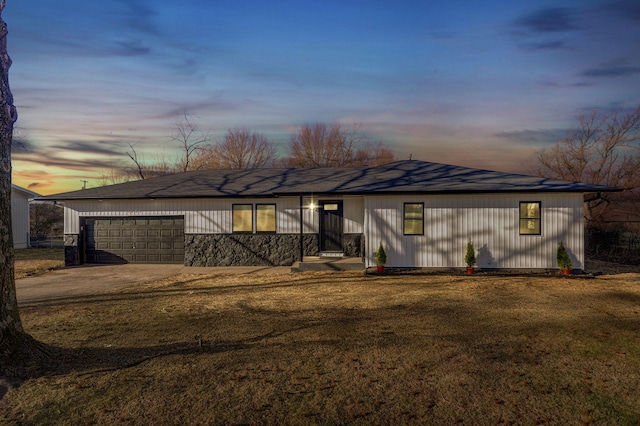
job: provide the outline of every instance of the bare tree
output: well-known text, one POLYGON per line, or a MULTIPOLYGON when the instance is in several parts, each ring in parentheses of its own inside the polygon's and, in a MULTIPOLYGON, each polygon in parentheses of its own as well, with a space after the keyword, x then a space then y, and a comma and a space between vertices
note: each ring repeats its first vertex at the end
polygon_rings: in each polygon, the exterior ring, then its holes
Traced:
POLYGON ((182 157, 178 162, 176 168, 184 172, 194 169, 198 169, 193 167, 192 160, 197 154, 198 151, 209 141, 209 137, 206 135, 201 133, 191 116, 185 113, 182 121, 176 124, 175 131, 172 137, 173 141, 178 143, 182 151, 182 157))
POLYGON ((274 147, 267 137, 262 134, 251 132, 246 129, 229 129, 222 140, 214 145, 203 147, 198 153, 195 162, 199 168, 210 169, 249 169, 267 167, 274 163, 276 156, 276 152, 274 147))
POLYGON ((0 375, 21 376, 24 372, 23 367, 33 360, 34 348, 38 347, 35 341, 24 331, 19 314, 15 287, 14 264, 15 258, 14 254, 11 215, 11 150, 13 134, 13 126, 17 119, 17 114, 9 84, 8 74, 12 62, 7 52, 7 27, 1 15, 5 5, 5 0, 1 0, 0 5, 0 375))
POLYGON ((131 180, 139 179, 143 179, 165 175, 179 171, 179 170, 176 164, 172 164, 165 160, 164 155, 157 156, 155 160, 145 161, 142 155, 138 155, 134 145, 128 143, 130 150, 125 153, 133 163, 133 167, 129 168, 125 168, 125 174, 131 177, 131 180))
POLYGON ((383 146, 381 142, 373 144, 367 140, 360 132, 360 125, 354 125, 351 129, 335 123, 330 127, 323 123, 317 123, 313 125, 303 125, 296 134, 290 138, 289 153, 289 158, 285 160, 285 164, 292 167, 330 167, 386 164, 395 160, 392 152, 383 146))
POLYGON ((353 163, 354 166, 377 166, 391 163, 397 160, 396 159, 392 151, 383 145, 381 141, 377 142, 365 142, 363 148, 361 148, 356 151, 355 160, 353 163))
POLYGON ((137 152, 132 144, 128 143, 130 150, 126 152, 127 155, 131 160, 134 164, 134 169, 137 176, 141 179, 146 179, 145 171, 146 173, 146 167, 141 159, 138 158, 137 152))
POLYGON ((61 205, 57 205, 50 203, 38 202, 34 202, 29 204, 30 224, 30 230, 31 236, 49 236, 63 228, 64 216, 63 210, 61 205))
POLYGON ((358 137, 357 128, 352 130, 344 129, 340 124, 336 123, 330 127, 323 123, 316 123, 313 125, 305 124, 299 129, 297 133, 291 136, 289 147, 289 165, 295 167, 336 167, 351 164, 354 156, 354 145, 358 137))
MULTIPOLYGON (((162 155, 152 160, 144 160, 143 155, 138 152, 133 144, 128 143, 129 149, 126 154, 133 164, 131 168, 125 168, 122 176, 116 176, 123 181, 135 179, 144 179, 179 172, 184 172, 197 169, 201 166, 193 161, 197 156, 198 152, 209 139, 208 135, 203 135, 188 114, 184 114, 184 118, 176 124, 171 140, 177 143, 183 153, 174 161, 167 161, 162 155), (126 175, 130 178, 125 180, 126 175)), ((101 181, 107 181, 113 180, 114 176, 108 172, 107 177, 101 177, 101 181)))
POLYGON ((615 112, 610 114, 597 112, 578 117, 579 128, 553 146, 537 152, 532 172, 540 176, 579 182, 612 186, 622 189, 622 193, 603 193, 589 197, 585 204, 586 216, 589 221, 598 221, 613 208, 618 208, 625 204, 624 201, 640 188, 640 157, 639 153, 640 131, 640 106, 633 111, 626 113, 615 112))
POLYGON ((100 171, 97 180, 99 186, 104 186, 127 182, 131 181, 136 179, 138 175, 132 176, 132 170, 126 167, 115 165, 117 164, 113 164, 108 167, 100 171))

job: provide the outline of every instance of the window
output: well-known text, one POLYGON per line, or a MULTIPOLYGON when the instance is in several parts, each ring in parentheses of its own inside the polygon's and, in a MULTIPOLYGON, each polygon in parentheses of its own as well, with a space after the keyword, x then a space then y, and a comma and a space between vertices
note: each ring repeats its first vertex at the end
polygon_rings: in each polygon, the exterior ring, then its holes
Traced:
POLYGON ((424 203, 404 203, 404 212, 403 223, 404 235, 423 235, 424 231, 424 203))
POLYGON ((235 204, 232 206, 233 216, 232 218, 233 222, 233 233, 249 233, 253 232, 253 206, 250 204, 235 204))
POLYGON ((276 233, 276 204, 257 204, 256 207, 256 232, 267 232, 276 233))
POLYGON ((519 215, 519 223, 520 235, 541 235, 541 202, 520 202, 519 215))
POLYGON ((338 204, 336 203, 330 203, 326 204, 323 204, 323 210, 326 211, 338 211, 339 209, 338 204))

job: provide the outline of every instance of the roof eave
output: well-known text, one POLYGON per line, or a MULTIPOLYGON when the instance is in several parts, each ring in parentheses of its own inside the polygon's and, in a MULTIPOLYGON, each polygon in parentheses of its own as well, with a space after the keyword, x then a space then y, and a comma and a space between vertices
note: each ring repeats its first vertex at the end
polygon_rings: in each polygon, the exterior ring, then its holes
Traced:
POLYGON ((267 194, 234 194, 212 195, 184 195, 180 196, 172 195, 168 196, 158 195, 126 196, 105 196, 71 197, 44 196, 35 198, 35 201, 68 201, 133 200, 178 199, 207 199, 236 198, 240 199, 259 198, 275 198, 288 196, 293 197, 313 195, 318 196, 361 196, 418 195, 458 195, 491 194, 536 193, 579 193, 583 194, 603 192, 619 192, 623 190, 618 188, 604 187, 606 188, 583 188, 535 189, 517 188, 513 189, 491 190, 444 190, 422 191, 323 191, 316 192, 312 191, 278 192, 267 194))

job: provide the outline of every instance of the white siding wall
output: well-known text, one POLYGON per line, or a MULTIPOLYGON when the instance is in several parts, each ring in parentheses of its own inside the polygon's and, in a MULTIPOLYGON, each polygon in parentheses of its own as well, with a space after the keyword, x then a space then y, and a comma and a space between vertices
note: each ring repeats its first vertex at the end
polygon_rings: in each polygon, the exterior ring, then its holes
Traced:
POLYGON ((364 231, 364 199, 360 197, 358 198, 345 198, 343 206, 344 210, 344 228, 343 232, 346 234, 362 234, 364 231))
MULTIPOLYGON (((277 218, 277 233, 288 234, 300 232, 299 223, 299 196, 261 199, 197 199, 139 200, 69 201, 65 202, 65 221, 64 228, 66 234, 79 234, 79 217, 112 216, 134 216, 185 215, 185 233, 203 234, 212 233, 232 233, 232 204, 276 204, 277 218)), ((362 198, 350 197, 344 199, 344 233, 362 233, 363 229, 364 214, 363 210, 364 202, 362 198)), ((319 233, 319 213, 306 207, 303 212, 304 233, 319 233)), ((311 197, 303 197, 303 205, 308 207, 312 201, 311 197)), ((318 199, 313 197, 313 202, 317 204, 318 199)))
MULTIPOLYGON (((384 244, 388 257, 388 266, 405 267, 463 267, 466 241, 471 239, 477 251, 479 268, 556 268, 556 245, 561 239, 572 255, 575 268, 584 268, 583 204, 581 194, 522 194, 493 195, 383 196, 367 197, 303 198, 304 206, 324 200, 344 200, 344 233, 365 233, 367 266, 374 266, 373 256, 380 242, 384 244), (519 236, 519 201, 540 201, 542 209, 542 236, 519 236), (423 202, 425 206, 425 233, 419 236, 404 236, 402 230, 403 202, 423 202)), ((185 215, 185 233, 232 233, 231 205, 238 203, 275 203, 277 212, 277 233, 299 233, 299 197, 281 197, 274 199, 206 199, 71 201, 65 202, 65 233, 78 234, 80 216, 130 216, 185 215)), ((304 233, 319 233, 319 211, 304 208, 304 233)))
POLYGON ((584 268, 583 206, 581 194, 538 194, 525 193, 502 195, 454 195, 369 197, 365 202, 365 215, 367 266, 375 266, 374 255, 381 241, 384 245, 388 259, 387 265, 398 267, 463 267, 466 242, 470 239, 473 243, 477 254, 479 267, 492 268, 556 268, 556 250, 558 242, 562 240, 573 257, 574 268, 584 268), (542 236, 519 235, 519 201, 540 201, 542 210, 542 236), (424 202, 424 235, 403 236, 403 202, 424 202))
POLYGON ((27 248, 29 241, 29 234, 30 230, 29 221, 29 207, 28 196, 24 193, 13 188, 11 190, 11 209, 12 227, 14 243, 14 248, 27 248))

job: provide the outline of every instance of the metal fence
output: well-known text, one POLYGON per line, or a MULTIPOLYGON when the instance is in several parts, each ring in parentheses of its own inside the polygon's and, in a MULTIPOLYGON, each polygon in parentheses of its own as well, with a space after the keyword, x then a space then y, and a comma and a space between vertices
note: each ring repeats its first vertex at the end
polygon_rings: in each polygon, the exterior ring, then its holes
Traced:
POLYGON ((64 248, 64 235, 30 235, 29 239, 29 243, 30 247, 49 248, 64 248))
POLYGON ((588 226, 585 231, 586 253, 592 256, 599 257, 604 259, 627 263, 637 263, 640 259, 640 221, 628 221, 626 222, 606 222, 597 226, 588 226))

